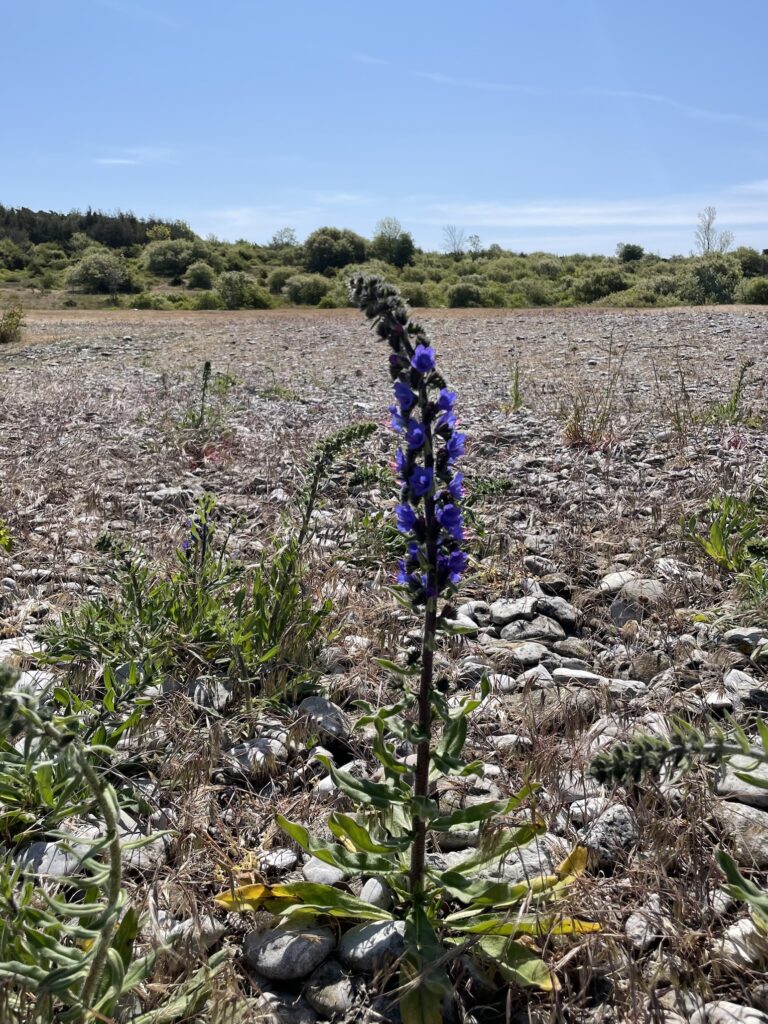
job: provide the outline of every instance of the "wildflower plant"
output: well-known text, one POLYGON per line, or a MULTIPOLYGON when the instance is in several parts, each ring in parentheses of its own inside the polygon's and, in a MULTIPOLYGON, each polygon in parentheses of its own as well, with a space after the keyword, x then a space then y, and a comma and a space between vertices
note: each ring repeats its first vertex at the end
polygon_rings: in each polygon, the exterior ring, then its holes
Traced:
POLYGON ((464 481, 455 467, 464 450, 465 437, 458 429, 455 408, 457 399, 436 368, 436 355, 421 326, 413 322, 397 291, 378 277, 358 277, 351 282, 350 295, 389 346, 389 372, 393 387, 392 426, 401 439, 395 462, 400 494, 394 517, 406 549, 398 564, 398 596, 424 618, 420 665, 405 667, 383 659, 378 664, 398 678, 399 702, 376 709, 361 702, 363 713, 356 726, 373 730, 373 751, 381 767, 381 782, 356 778, 319 756, 342 795, 352 803, 353 813, 332 812, 327 825, 336 842, 315 839, 304 826, 277 814, 278 825, 308 853, 350 875, 372 876, 386 882, 395 896, 392 910, 373 905, 331 886, 303 882, 242 886, 217 896, 218 905, 237 910, 267 909, 287 921, 319 917, 402 923, 405 947, 400 963, 398 1002, 403 1024, 439 1024, 450 1009, 462 979, 484 977, 488 985, 518 984, 552 991, 558 983, 536 946, 536 937, 595 931, 598 925, 558 914, 551 906, 543 913, 540 905, 560 893, 585 866, 586 852, 577 848, 553 874, 519 882, 504 881, 503 862, 542 833, 542 824, 531 807, 526 822, 513 828, 506 816, 522 810, 537 789, 529 784, 510 797, 456 810, 440 806, 439 782, 447 777, 482 775, 482 763, 462 760, 469 718, 489 691, 484 681, 479 696, 451 702, 433 684, 433 663, 439 631, 455 632, 438 604, 454 592, 467 566, 461 505, 464 481), (477 830, 477 845, 464 859, 446 869, 428 855, 432 836, 477 830), (397 743, 416 751, 413 778, 398 754, 397 743))

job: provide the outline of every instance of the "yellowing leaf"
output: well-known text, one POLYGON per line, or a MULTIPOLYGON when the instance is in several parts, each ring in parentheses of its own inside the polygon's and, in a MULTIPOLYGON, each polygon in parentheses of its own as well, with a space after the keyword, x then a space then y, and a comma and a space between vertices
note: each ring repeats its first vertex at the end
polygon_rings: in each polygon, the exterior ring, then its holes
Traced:
POLYGON ((588 853, 585 847, 576 846, 561 864, 556 869, 557 874, 561 879, 566 877, 573 878, 577 877, 585 872, 587 865, 588 853))
POLYGON ((225 908, 231 909, 239 907, 243 904, 251 904, 255 909, 266 900, 275 899, 286 899, 295 900, 293 893, 283 885, 269 886, 261 884, 254 884, 237 887, 229 890, 214 897, 214 902, 225 908))

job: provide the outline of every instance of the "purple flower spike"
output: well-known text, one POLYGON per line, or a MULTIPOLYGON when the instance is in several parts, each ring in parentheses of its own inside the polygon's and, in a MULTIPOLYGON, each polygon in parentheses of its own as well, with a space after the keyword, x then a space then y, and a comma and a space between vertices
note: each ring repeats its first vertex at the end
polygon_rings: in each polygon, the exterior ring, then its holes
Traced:
POLYGON ((422 467, 416 467, 411 474, 408 481, 410 488, 416 498, 420 498, 429 492, 433 481, 433 470, 422 467))
POLYGON ((417 519, 416 513, 410 505, 406 504, 401 504, 396 507, 397 523, 398 530, 403 533, 408 533, 412 531, 416 525, 417 519))
POLYGON ((445 449, 449 457, 449 462, 452 462, 461 457, 464 452, 466 438, 464 434, 456 432, 452 434, 446 443, 445 449))
POLYGON ((462 473, 457 472, 448 485, 447 490, 450 495, 454 500, 457 500, 464 496, 463 483, 464 477, 462 473))
POLYGON ((407 384, 402 381, 396 381, 394 385, 394 391, 395 397, 403 413, 407 413, 412 408, 416 401, 416 396, 407 384))
POLYGON ((448 504, 436 510, 436 516, 441 526, 450 536, 459 542, 463 537, 463 523, 462 514, 460 508, 452 504, 448 504))
POLYGON ((434 369, 435 363, 435 354, 434 350, 431 346, 427 347, 418 344, 411 362, 412 367, 420 373, 424 374, 434 369))
POLYGON ((406 439, 409 450, 414 451, 420 449, 424 444, 426 433, 425 427, 419 422, 411 420, 408 424, 406 431, 406 439))
POLYGON ((437 404, 440 410, 446 412, 451 412, 457 397, 456 392, 451 391, 444 387, 440 392, 437 404))
POLYGON ((407 466, 407 457, 401 448, 396 450, 395 457, 395 468, 398 476, 402 479, 404 479, 407 466))

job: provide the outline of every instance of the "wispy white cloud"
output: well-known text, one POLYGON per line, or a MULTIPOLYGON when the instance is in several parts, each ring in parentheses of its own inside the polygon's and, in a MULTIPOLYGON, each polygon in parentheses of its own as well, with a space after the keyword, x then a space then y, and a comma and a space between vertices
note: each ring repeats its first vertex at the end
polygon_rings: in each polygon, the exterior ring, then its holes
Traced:
POLYGON ((768 204, 757 200, 737 199, 726 190, 719 196, 685 196, 660 199, 617 200, 613 201, 572 200, 531 202, 512 204, 488 202, 447 202, 433 204, 424 210, 424 222, 434 224, 456 223, 478 227, 513 228, 568 229, 609 227, 668 228, 688 226, 695 223, 699 211, 706 205, 716 205, 720 222, 728 226, 768 224, 768 204))
MULTIPOLYGON (((550 89, 523 83, 496 81, 461 77, 427 70, 412 70, 408 72, 411 77, 448 87, 490 92, 520 94, 543 97, 561 97, 577 95, 588 97, 615 99, 654 104, 665 107, 689 118, 738 126, 761 132, 768 132, 768 120, 741 113, 713 110, 686 103, 674 97, 644 91, 594 87, 584 87, 574 90, 550 89)), ((366 55, 356 55, 355 60, 361 63, 386 65, 390 62, 366 55)))
POLYGON ((387 67, 391 66, 390 62, 382 58, 368 54, 358 53, 353 58, 355 62, 366 65, 383 66, 387 67))
POLYGON ((173 154, 172 150, 162 147, 140 146, 142 147, 124 147, 116 148, 112 154, 95 157, 93 162, 102 166, 136 166, 156 164, 165 164, 173 162, 173 154))
POLYGON ((580 94, 639 101, 664 106, 691 118, 736 125, 763 132, 768 131, 768 121, 745 114, 713 110, 694 106, 664 95, 639 91, 606 89, 580 89, 580 94))
POLYGON ((553 95, 552 91, 530 86, 525 84, 497 82, 482 80, 461 78, 432 72, 415 70, 410 72, 411 76, 432 82, 436 84, 469 89, 473 90, 534 95, 553 95))
POLYGON ((318 205, 331 207, 336 206, 368 206, 376 203, 378 200, 373 197, 357 193, 340 192, 318 193, 313 199, 318 205))
POLYGON ((92 0, 96 5, 123 15, 132 19, 146 22, 175 30, 182 28, 180 23, 156 7, 147 7, 123 0, 92 0))

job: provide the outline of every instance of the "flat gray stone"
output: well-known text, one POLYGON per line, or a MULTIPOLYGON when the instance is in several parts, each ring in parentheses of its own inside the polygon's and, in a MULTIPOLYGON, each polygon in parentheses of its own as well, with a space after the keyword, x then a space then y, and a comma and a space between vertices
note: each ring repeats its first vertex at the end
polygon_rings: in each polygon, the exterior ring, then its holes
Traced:
POLYGON ((253 931, 247 934, 244 941, 244 955, 248 966, 269 979, 285 981, 301 978, 309 974, 330 954, 336 943, 333 932, 326 928, 295 928, 282 926, 262 932, 253 931))
POLYGON ((362 900, 382 909, 389 910, 394 905, 395 899, 395 894, 391 887, 383 880, 378 878, 372 877, 367 880, 362 888, 360 896, 362 900))
POLYGON ((663 937, 663 920, 661 910, 661 904, 658 895, 654 894, 649 897, 645 907, 631 914, 625 923, 624 931, 630 945, 639 952, 643 952, 657 943, 663 937))
POLYGON ((622 626, 631 621, 641 621, 665 603, 667 599, 666 589, 662 581, 649 579, 634 579, 624 584, 610 606, 610 614, 613 621, 617 626, 622 626))
POLYGON ((261 871, 278 873, 291 871, 296 865, 298 861, 298 856, 295 851, 287 848, 279 848, 261 854, 259 861, 259 866, 261 871))
POLYGON ((750 654, 757 648, 768 642, 768 633, 763 627, 755 626, 750 627, 738 627, 727 631, 724 635, 723 639, 728 646, 735 648, 746 654, 750 654))
POLYGON ((542 614, 557 621, 566 630, 573 630, 577 627, 580 617, 580 612, 571 603, 560 597, 554 596, 545 596, 540 598, 538 611, 542 614))
POLYGON ((748 805, 726 801, 715 805, 713 813, 725 831, 730 835, 734 856, 741 867, 762 869, 768 867, 768 812, 748 805))
POLYGON ((553 643, 558 640, 565 639, 565 632, 561 625, 553 619, 543 615, 537 615, 531 621, 521 620, 513 621, 501 630, 501 639, 512 642, 533 640, 548 643, 553 643))
POLYGON ((505 626, 511 622, 520 619, 532 619, 537 609, 537 598, 528 596, 517 599, 501 599, 492 603, 490 607, 491 621, 495 626, 505 626))
POLYGON ((339 956, 343 963, 352 970, 362 973, 369 973, 382 967, 388 962, 393 962, 402 955, 404 948, 405 923, 401 921, 393 921, 357 925, 344 934, 339 945, 339 956))
POLYGON ((636 820, 631 811, 622 804, 615 804, 602 811, 583 833, 582 844, 595 856, 600 866, 611 867, 638 842, 639 835, 636 820))
POLYGON ((344 871, 315 857, 310 857, 302 867, 302 875, 307 881, 318 884, 333 886, 343 881, 346 876, 344 871))
POLYGON ((748 756, 736 755, 723 765, 716 787, 716 792, 730 800, 760 808, 768 809, 768 764, 758 763, 748 756), (742 780, 736 775, 737 771, 748 773, 767 783, 766 788, 761 788, 742 780))
POLYGON ((351 976, 337 960, 329 960, 318 967, 304 985, 303 993, 307 1003, 325 1019, 332 1019, 343 1016, 362 1003, 364 996, 364 984, 359 977, 351 976))
POLYGON ((724 1000, 719 1000, 706 1003, 702 1009, 695 1012, 690 1019, 690 1024, 768 1024, 768 1015, 757 1009, 728 1001, 724 1000))
POLYGON ((608 595, 618 594, 619 592, 626 583, 638 578, 638 574, 632 570, 622 570, 615 572, 609 573, 602 578, 598 586, 598 591, 603 594, 608 595))
POLYGON ((490 625, 492 620, 491 608, 486 601, 473 600, 460 605, 457 609, 457 615, 464 616, 474 621, 479 626, 484 627, 490 625))
POLYGON ((751 918, 745 918, 734 923, 727 927, 719 943, 714 946, 713 952, 715 956, 729 961, 741 967, 752 969, 763 967, 768 961, 768 938, 756 926, 751 918))
POLYGON ((234 761, 239 768, 257 776, 270 773, 278 765, 286 762, 288 758, 288 752, 283 743, 272 737, 261 736, 257 737, 231 748, 228 752, 228 757, 234 761))
POLYGON ((348 738, 350 733, 350 725, 346 714, 335 704, 321 696, 311 696, 304 699, 300 704, 297 710, 298 721, 304 724, 307 729, 319 733, 321 739, 331 738, 344 740, 348 738))
POLYGON ((573 684, 583 686, 589 686, 607 683, 606 677, 597 674, 593 672, 580 669, 569 668, 561 666, 555 669, 552 674, 555 684, 562 686, 573 684))

